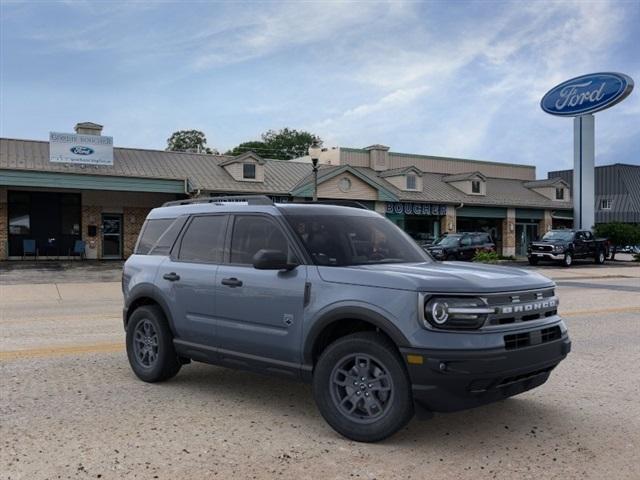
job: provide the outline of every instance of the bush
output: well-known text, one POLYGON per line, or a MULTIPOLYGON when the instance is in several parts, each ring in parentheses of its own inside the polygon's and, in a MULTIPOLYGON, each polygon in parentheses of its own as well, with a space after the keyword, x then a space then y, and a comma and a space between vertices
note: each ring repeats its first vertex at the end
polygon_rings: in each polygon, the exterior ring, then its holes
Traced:
POLYGON ((476 251, 476 252, 473 258, 473 262, 484 263, 496 263, 500 260, 500 256, 495 252, 480 251, 476 251))
POLYGON ((616 251, 618 246, 630 245, 634 245, 640 242, 640 226, 632 224, 627 224, 616 222, 601 224, 595 225, 595 233, 597 237, 606 237, 610 242, 612 247, 611 254, 611 260, 615 258, 616 251))

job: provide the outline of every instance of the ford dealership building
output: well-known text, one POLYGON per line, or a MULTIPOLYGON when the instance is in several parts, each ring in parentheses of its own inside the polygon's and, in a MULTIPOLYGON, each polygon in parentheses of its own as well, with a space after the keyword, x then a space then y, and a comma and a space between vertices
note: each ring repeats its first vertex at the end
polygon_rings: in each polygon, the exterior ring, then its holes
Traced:
MULTIPOLYGON (((196 196, 214 196, 228 194, 265 194, 279 201, 307 201, 312 198, 314 187, 311 163, 308 158, 286 161, 265 159, 250 151, 237 157, 131 148, 113 148, 113 138, 102 136, 102 126, 88 122, 75 125, 76 134, 52 132, 48 141, 0 138, 0 260, 21 258, 37 254, 39 258, 66 258, 80 245, 87 259, 123 259, 132 253, 138 233, 149 210, 168 201, 196 196)), ((465 231, 487 231, 495 238, 499 253, 506 255, 524 255, 529 240, 555 226, 570 226, 572 214, 571 194, 568 182, 560 177, 536 180, 535 166, 438 157, 391 152, 385 145, 373 145, 362 149, 336 148, 322 150, 318 175, 318 198, 325 200, 354 200, 384 215, 419 241, 428 241, 446 232, 465 231)))

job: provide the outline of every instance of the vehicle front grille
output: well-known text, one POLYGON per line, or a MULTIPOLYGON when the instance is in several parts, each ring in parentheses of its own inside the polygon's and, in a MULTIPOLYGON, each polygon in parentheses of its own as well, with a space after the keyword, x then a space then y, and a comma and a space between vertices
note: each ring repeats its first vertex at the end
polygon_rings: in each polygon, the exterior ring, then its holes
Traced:
POLYGON ((533 251, 548 252, 552 252, 553 250, 553 246, 551 245, 532 245, 532 249, 533 251))
POLYGON ((531 321, 557 315, 558 302, 553 288, 543 290, 491 295, 486 297, 486 301, 488 306, 496 308, 495 312, 489 315, 486 324, 488 326, 498 326, 531 321))
POLYGON ((505 348, 507 350, 511 350, 518 349, 550 342, 561 338, 561 331, 559 325, 547 328, 530 332, 506 335, 504 336, 505 348))

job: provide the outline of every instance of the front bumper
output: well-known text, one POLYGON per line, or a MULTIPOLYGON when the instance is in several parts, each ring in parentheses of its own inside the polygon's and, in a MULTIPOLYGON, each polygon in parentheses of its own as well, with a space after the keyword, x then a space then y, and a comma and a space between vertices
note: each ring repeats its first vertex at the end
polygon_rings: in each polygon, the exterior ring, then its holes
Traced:
POLYGON ((529 258, 534 258, 552 260, 559 261, 563 260, 565 255, 564 252, 559 253, 545 252, 529 252, 528 255, 529 258))
POLYGON ((412 385, 414 400, 428 410, 435 412, 448 412, 466 409, 501 400, 534 388, 544 383, 549 377, 550 373, 571 350, 571 342, 565 331, 563 336, 555 341, 514 350, 497 349, 487 350, 463 351, 426 350, 411 348, 402 348, 401 352, 405 360, 412 385), (422 364, 415 363, 418 357, 422 357, 422 364), (407 361, 408 356, 415 356, 412 362, 407 361))

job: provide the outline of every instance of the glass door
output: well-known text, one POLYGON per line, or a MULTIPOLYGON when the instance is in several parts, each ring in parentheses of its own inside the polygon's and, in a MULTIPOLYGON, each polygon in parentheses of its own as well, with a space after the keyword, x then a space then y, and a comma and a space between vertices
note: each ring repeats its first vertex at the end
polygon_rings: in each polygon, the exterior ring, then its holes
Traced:
POLYGON ((536 240, 538 236, 538 223, 531 223, 527 224, 523 223, 516 223, 516 257, 522 257, 527 255, 527 250, 529 243, 536 240))
POLYGON ((122 214, 102 214, 102 258, 107 259, 122 259, 122 214))

